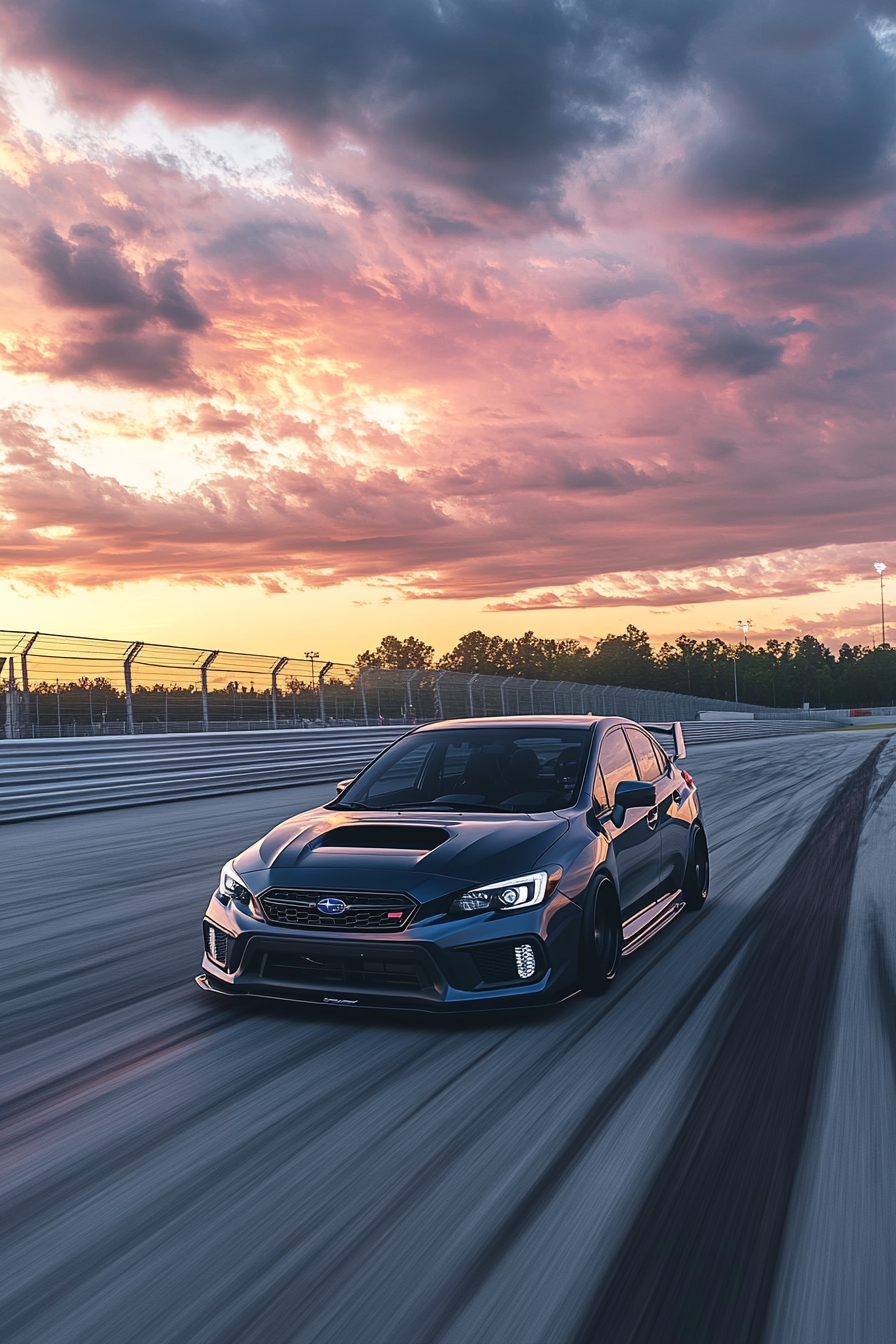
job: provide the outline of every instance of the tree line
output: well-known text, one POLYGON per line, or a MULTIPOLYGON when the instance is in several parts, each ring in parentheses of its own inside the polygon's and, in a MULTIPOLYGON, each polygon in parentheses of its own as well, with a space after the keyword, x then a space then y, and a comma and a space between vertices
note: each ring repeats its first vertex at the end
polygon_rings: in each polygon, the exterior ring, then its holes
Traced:
POLYGON ((823 706, 831 709, 896 704, 896 650, 889 643, 877 647, 843 644, 836 656, 812 634, 788 641, 769 639, 763 644, 730 644, 716 637, 698 641, 685 635, 654 650, 646 633, 630 623, 624 632, 597 639, 592 648, 575 639, 545 639, 530 631, 515 639, 474 630, 462 636, 451 650, 437 660, 433 647, 414 637, 385 636, 376 648, 357 655, 358 668, 410 669, 437 668, 461 672, 661 690, 734 701, 736 682, 739 701, 777 707, 823 706))

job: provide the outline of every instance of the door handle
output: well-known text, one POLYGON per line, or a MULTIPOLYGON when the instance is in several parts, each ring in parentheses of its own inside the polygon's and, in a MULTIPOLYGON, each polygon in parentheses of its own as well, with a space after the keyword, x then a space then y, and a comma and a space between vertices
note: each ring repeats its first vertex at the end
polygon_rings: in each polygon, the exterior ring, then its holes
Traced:
POLYGON ((648 827, 652 830, 656 827, 658 820, 658 807, 655 806, 648 811, 646 819, 648 827))

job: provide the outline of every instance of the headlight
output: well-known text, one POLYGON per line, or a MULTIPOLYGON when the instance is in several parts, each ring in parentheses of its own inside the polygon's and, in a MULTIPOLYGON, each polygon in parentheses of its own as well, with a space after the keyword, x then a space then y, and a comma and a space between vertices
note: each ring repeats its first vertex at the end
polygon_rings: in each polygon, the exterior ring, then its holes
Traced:
POLYGON ((222 895, 248 905, 251 900, 251 894, 246 886, 234 869, 232 862, 228 862, 222 868, 219 880, 219 890, 222 895))
POLYGON ((558 868, 550 872, 543 871, 471 889, 452 902, 451 913, 467 914, 492 910, 517 910, 541 904, 556 888, 562 875, 562 870, 558 868))

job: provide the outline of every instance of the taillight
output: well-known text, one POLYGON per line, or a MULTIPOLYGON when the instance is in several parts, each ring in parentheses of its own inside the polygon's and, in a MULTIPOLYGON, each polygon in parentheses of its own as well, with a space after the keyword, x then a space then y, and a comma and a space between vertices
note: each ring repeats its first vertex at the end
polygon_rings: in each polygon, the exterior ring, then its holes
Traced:
POLYGON ((694 785, 694 781, 691 775, 686 771, 682 769, 681 774, 688 786, 693 787, 694 785))

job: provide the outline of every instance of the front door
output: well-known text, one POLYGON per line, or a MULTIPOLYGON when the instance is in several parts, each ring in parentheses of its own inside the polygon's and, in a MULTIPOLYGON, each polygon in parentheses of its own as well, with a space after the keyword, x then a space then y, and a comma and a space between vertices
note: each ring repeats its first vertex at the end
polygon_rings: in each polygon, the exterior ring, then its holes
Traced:
MULTIPOLYGON (((609 817, 602 818, 604 828, 611 841, 618 875, 620 907, 624 924, 652 902, 659 877, 660 848, 656 831, 656 809, 632 808, 627 811, 620 826, 616 827, 609 817)), ((598 766, 608 802, 612 806, 617 785, 621 782, 638 779, 636 767, 622 729, 611 729, 601 742, 598 766)))
POLYGON ((660 863, 658 879, 658 896, 679 891, 683 888, 689 833, 688 823, 679 815, 679 798, 669 762, 660 748, 645 732, 634 728, 625 729, 641 780, 655 784, 657 800, 657 820, 656 831, 660 847, 660 863))

